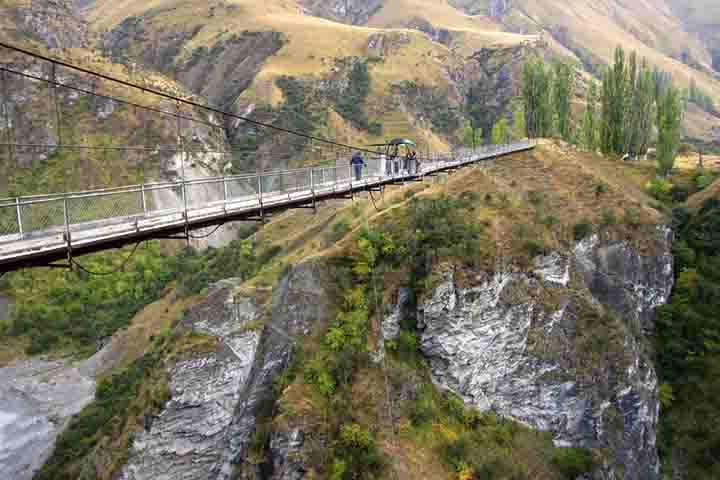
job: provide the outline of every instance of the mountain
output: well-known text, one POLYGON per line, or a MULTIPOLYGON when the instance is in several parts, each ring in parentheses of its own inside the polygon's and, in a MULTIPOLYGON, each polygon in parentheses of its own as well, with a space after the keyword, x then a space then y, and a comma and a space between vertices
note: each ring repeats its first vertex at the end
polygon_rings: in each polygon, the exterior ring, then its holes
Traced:
MULTIPOLYGON (((195 480, 425 479, 680 480, 717 478, 718 410, 718 229, 720 214, 717 157, 705 155, 702 169, 690 145, 670 178, 659 178, 654 163, 606 157, 557 140, 542 140, 535 150, 353 199, 280 214, 263 223, 216 235, 192 249, 167 241, 79 258, 96 276, 80 271, 31 269, 0 278, 0 477, 43 480, 185 478, 195 480)), ((717 16, 712 2, 663 0, 210 0, 0 0, 0 39, 68 62, 256 120, 355 145, 366 145, 397 136, 417 139, 421 152, 449 152, 459 145, 463 124, 470 119, 487 137, 500 119, 512 120, 525 63, 531 58, 574 61, 577 90, 571 102, 579 126, 586 86, 611 62, 617 44, 635 51, 684 87, 692 85, 719 105, 717 16)), ((108 98, 82 95, 71 88, 52 89, 16 75, 2 85, 3 137, 48 145, 43 151, 0 148, 0 196, 103 187, 186 176, 193 178, 342 161, 347 149, 334 149, 143 93, 102 80, 91 82, 94 91, 200 120, 191 125, 108 98), (83 150, 56 147, 60 139, 98 148, 83 150), (142 153, 116 151, 116 145, 142 146, 142 153), (188 142, 199 142, 199 151, 177 153, 188 142)), ((720 147, 718 109, 687 105, 683 140, 707 150, 720 147)), ((20 72, 56 77, 69 87, 86 86, 84 76, 15 53, 3 54, 0 62, 20 72)), ((152 200, 178 204, 179 194, 152 200)))

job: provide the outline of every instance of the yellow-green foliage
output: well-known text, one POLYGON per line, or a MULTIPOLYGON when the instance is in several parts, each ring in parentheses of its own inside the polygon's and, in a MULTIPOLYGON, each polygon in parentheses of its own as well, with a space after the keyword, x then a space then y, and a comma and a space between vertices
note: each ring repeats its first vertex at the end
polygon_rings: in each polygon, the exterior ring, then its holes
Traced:
POLYGON ((593 468, 593 456, 590 451, 579 449, 562 449, 554 447, 551 434, 534 431, 515 422, 498 417, 491 413, 482 414, 471 408, 466 407, 459 398, 438 392, 429 381, 423 388, 417 400, 408 405, 407 412, 409 423, 400 434, 418 444, 431 445, 438 454, 455 473, 455 478, 468 480, 486 478, 499 479, 521 478, 566 479, 573 480, 593 468))

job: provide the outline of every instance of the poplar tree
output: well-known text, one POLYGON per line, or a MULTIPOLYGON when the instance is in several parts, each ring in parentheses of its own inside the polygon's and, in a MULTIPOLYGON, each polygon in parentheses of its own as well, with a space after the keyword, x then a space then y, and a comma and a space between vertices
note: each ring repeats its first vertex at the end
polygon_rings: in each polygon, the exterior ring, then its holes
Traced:
POLYGON ((570 140, 571 130, 571 111, 570 104, 574 89, 573 74, 573 68, 568 64, 561 62, 555 63, 555 69, 553 93, 553 104, 557 126, 557 130, 561 137, 566 140, 570 140))
POLYGON ((500 119, 495 125, 492 130, 492 144, 504 144, 508 143, 509 137, 509 127, 508 123, 506 119, 500 119))
POLYGON ((627 77, 625 61, 625 50, 619 45, 615 52, 615 63, 610 73, 611 83, 610 81, 609 112, 608 125, 610 129, 609 135, 610 147, 611 152, 619 154, 624 153, 625 136, 624 132, 626 107, 627 77))
POLYGON ((540 59, 535 58, 528 61, 523 68, 522 97, 523 97, 525 121, 528 136, 532 138, 546 136, 549 134, 552 127, 552 116, 551 99, 552 73, 548 70, 540 59))
POLYGON ((597 147, 597 122, 596 118, 597 88, 595 82, 591 80, 590 84, 587 91, 586 102, 586 108, 583 122, 582 139, 582 144, 592 151, 595 151, 597 147))
POLYGON ((623 115, 625 123, 620 133, 623 137, 622 147, 618 153, 632 153, 631 146, 635 144, 638 135, 637 124, 639 112, 636 105, 637 97, 637 53, 634 51, 630 53, 627 67, 625 68, 624 97, 623 115))
POLYGON ((652 73, 644 59, 638 74, 635 91, 633 99, 631 116, 633 124, 631 125, 632 135, 628 150, 633 155, 639 156, 647 153, 651 139, 654 123, 656 116, 655 112, 654 83, 652 73))
POLYGON ((670 86, 665 89, 658 107, 658 127, 659 133, 657 149, 657 153, 660 172, 663 176, 667 177, 673 168, 680 144, 682 113, 682 104, 679 91, 674 86, 670 86))
POLYGON ((525 115, 525 111, 523 103, 521 99, 516 99, 513 103, 513 116, 512 135, 513 139, 518 140, 523 139, 527 137, 527 129, 525 115))

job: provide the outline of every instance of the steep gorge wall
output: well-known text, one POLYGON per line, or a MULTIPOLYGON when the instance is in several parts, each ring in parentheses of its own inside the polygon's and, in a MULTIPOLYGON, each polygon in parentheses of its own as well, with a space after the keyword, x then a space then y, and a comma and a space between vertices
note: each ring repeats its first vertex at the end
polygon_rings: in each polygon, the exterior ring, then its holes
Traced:
POLYGON ((332 300, 336 294, 327 267, 312 262, 297 267, 278 286, 269 307, 265 308, 257 298, 237 291, 237 284, 232 279, 213 285, 206 299, 191 310, 180 326, 215 337, 220 341, 220 349, 178 364, 169 371, 171 398, 146 431, 136 438, 128 463, 120 477, 124 480, 154 479, 158 480, 182 478, 224 480, 235 478, 253 478, 257 468, 247 456, 260 417, 267 414, 274 398, 274 382, 287 366, 303 336, 309 335, 315 326, 328 321, 333 312, 332 300))
POLYGON ((673 280, 670 231, 662 229, 645 233, 646 249, 640 250, 627 242, 602 240, 596 235, 577 244, 572 251, 556 253, 537 259, 529 271, 471 272, 472 277, 461 286, 451 274, 446 274, 439 285, 421 306, 422 351, 429 360, 435 384, 454 393, 481 410, 490 410, 552 434, 558 446, 581 446, 602 452, 602 466, 596 474, 601 478, 649 479, 657 477, 659 467, 656 446, 656 430, 658 418, 657 379, 643 331, 652 330, 652 312, 669 298, 673 280))

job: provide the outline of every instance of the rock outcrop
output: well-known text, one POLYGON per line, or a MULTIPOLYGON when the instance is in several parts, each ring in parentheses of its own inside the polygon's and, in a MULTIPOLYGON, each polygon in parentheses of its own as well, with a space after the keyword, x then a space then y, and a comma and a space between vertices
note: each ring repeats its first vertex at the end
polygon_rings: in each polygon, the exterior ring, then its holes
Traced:
POLYGON ((33 359, 0 369, 0 478, 18 480, 30 480, 52 451, 56 439, 71 417, 93 400, 95 391, 95 380, 87 375, 77 366, 67 365, 61 362, 33 359))
POLYGON ((217 351, 194 355, 191 360, 180 362, 168 372, 170 379, 171 399, 147 430, 135 439, 129 461, 121 477, 126 480, 183 478, 229 480, 233 478, 252 478, 258 467, 247 459, 247 455, 259 417, 274 403, 274 382, 292 358, 298 338, 311 333, 314 323, 327 321, 332 312, 333 288, 325 266, 315 263, 306 263, 294 269, 277 288, 270 308, 266 310, 257 299, 237 292, 237 285, 229 280, 214 285, 205 301, 193 308, 182 322, 182 327, 214 336, 221 344, 217 351))
POLYGON ((300 3, 308 14, 331 20, 354 25, 366 25, 374 14, 383 7, 385 0, 301 0, 300 3))
POLYGON ((612 479, 622 470, 626 479, 657 479, 656 427, 658 418, 657 376, 644 348, 643 329, 651 329, 653 309, 668 300, 673 280, 673 265, 669 232, 665 228, 647 232, 648 245, 643 247, 620 241, 601 240, 597 235, 582 241, 571 251, 537 259, 532 270, 489 273, 475 272, 468 284, 458 285, 449 273, 422 306, 422 351, 428 358, 436 384, 457 394, 468 403, 484 411, 489 410, 553 434, 557 445, 594 448, 603 453, 603 464, 596 473, 597 478, 612 479))

